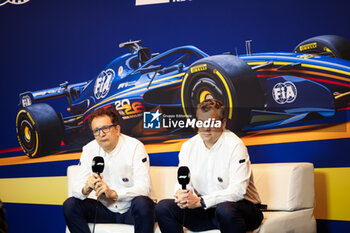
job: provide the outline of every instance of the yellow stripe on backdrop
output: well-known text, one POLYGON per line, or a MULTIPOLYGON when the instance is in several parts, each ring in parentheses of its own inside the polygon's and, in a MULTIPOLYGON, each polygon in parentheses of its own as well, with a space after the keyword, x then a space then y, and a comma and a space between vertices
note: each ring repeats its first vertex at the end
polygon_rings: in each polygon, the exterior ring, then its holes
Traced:
MULTIPOLYGON (((80 158, 81 152, 80 152, 75 153, 59 154, 54 155, 50 155, 48 156, 31 159, 26 156, 19 156, 4 158, 0 158, 0 166, 16 165, 23 164, 41 163, 46 162, 64 161, 71 160, 77 160, 80 158)), ((151 154, 155 153, 178 152, 180 150, 181 146, 187 139, 178 139, 174 140, 168 140, 165 142, 149 145, 145 145, 147 153, 151 154)))
MULTIPOLYGON (((283 143, 301 142, 321 140, 326 140, 350 138, 350 122, 345 123, 324 125, 317 125, 309 126, 293 127, 282 129, 276 129, 256 131, 252 132, 245 136, 241 137, 244 143, 248 146, 263 145, 283 143)), ((26 156, 19 156, 0 159, 0 166, 23 164, 47 162, 71 160, 76 160, 80 158, 80 152, 78 153, 73 153, 53 155, 38 158, 34 159, 30 159, 26 156)), ((176 139, 174 140, 168 140, 160 143, 152 144, 145 144, 146 150, 149 154, 155 153, 178 152, 183 144, 187 139, 176 139)))
POLYGON ((293 127, 277 129, 264 130, 252 132, 249 135, 241 137, 243 141, 247 146, 262 145, 285 143, 302 142, 324 140, 328 140, 350 138, 350 121, 345 123, 338 123, 322 125, 313 125, 293 127))
POLYGON ((67 197, 67 177, 32 177, 30 178, 10 178, 0 179, 0 196, 3 202, 8 203, 36 204, 53 205, 62 205, 64 201, 67 197))
MULTIPOLYGON (((350 167, 344 168, 315 168, 315 197, 316 201, 315 214, 316 219, 350 221, 350 203, 348 199, 350 192, 350 167)), ((3 202, 8 203, 37 204, 50 205, 61 205, 67 197, 67 182, 66 177, 37 177, 33 178, 20 178, 0 179, 0 196, 3 202)))
POLYGON ((316 201, 315 216, 316 219, 337 220, 350 221, 350 204, 349 200, 350 194, 350 167, 344 168, 315 168, 315 197, 316 201))

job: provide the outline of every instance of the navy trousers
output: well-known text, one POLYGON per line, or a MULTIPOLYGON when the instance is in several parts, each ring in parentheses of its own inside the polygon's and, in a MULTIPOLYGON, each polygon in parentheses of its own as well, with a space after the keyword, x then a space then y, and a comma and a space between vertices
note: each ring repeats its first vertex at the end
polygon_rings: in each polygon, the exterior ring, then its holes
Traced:
POLYGON ((96 223, 118 223, 134 225, 135 233, 153 233, 155 220, 154 203, 148 196, 137 196, 132 201, 131 206, 127 212, 123 214, 112 212, 102 204, 93 199, 89 199, 81 200, 74 197, 71 197, 66 200, 63 205, 63 211, 66 223, 71 233, 91 233, 87 223, 93 223, 95 218, 95 211, 97 211, 96 223))
POLYGON ((183 226, 193 231, 202 231, 216 229, 220 229, 221 233, 246 233, 246 231, 250 231, 259 227, 263 219, 263 215, 260 209, 250 201, 244 200, 236 202, 225 202, 221 203, 215 208, 210 208, 206 210, 202 208, 190 209, 182 209, 177 206, 173 199, 166 199, 159 202, 156 207, 156 217, 161 231, 167 233, 183 233, 183 226))

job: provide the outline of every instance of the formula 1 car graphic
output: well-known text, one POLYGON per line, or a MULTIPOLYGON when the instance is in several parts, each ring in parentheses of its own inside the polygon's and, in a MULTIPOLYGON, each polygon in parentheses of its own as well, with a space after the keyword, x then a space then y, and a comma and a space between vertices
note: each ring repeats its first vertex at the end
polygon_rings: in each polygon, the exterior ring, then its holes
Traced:
POLYGON ((127 47, 132 51, 113 60, 95 79, 77 84, 62 83, 59 87, 37 91, 21 93, 20 98, 19 110, 16 121, 18 140, 24 152, 32 158, 57 152, 62 142, 66 145, 84 144, 93 138, 86 121, 93 110, 100 108, 110 108, 118 114, 122 132, 145 141, 160 140, 183 137, 187 134, 194 134, 195 130, 187 130, 177 127, 162 127, 158 129, 147 129, 143 127, 144 113, 154 112, 191 117, 195 115, 195 105, 208 98, 216 98, 222 101, 227 108, 227 128, 236 131, 247 131, 281 127, 294 122, 301 122, 311 119, 331 118, 336 114, 337 109, 349 107, 350 87, 350 42, 341 36, 327 35, 310 38, 298 45, 292 53, 256 53, 237 56, 228 53, 211 56, 193 46, 185 46, 174 48, 162 53, 151 53, 150 49, 141 47, 141 41, 132 41, 119 44, 120 48, 127 47), (43 101, 53 98, 66 96, 68 100, 67 113, 58 113, 52 107, 43 101))

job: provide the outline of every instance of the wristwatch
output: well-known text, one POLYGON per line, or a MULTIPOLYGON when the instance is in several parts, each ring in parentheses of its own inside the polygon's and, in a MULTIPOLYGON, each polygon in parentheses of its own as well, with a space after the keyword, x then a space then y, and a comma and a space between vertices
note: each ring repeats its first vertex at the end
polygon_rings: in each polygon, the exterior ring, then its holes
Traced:
POLYGON ((200 203, 202 207, 202 208, 206 208, 206 205, 204 200, 201 196, 200 198, 200 203))

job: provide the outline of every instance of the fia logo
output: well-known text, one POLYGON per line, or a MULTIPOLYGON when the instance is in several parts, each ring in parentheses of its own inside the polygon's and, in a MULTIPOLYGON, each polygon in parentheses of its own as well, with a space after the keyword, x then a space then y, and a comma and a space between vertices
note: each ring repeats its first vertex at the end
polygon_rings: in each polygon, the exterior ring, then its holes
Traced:
POLYGON ((272 95, 275 101, 279 104, 291 103, 296 99, 297 95, 297 89, 295 85, 292 82, 288 81, 287 82, 274 84, 275 85, 272 90, 272 95))
POLYGON ((159 129, 161 124, 161 114, 158 109, 156 112, 144 112, 143 115, 143 128, 146 129, 159 129))
POLYGON ((21 102, 22 100, 22 106, 25 107, 30 106, 32 103, 31 99, 28 95, 24 95, 26 96, 23 96, 21 102))
POLYGON ((97 78, 95 83, 94 90, 94 94, 97 100, 98 99, 103 98, 107 95, 109 91, 113 80, 115 76, 115 73, 113 69, 107 69, 106 71, 102 71, 97 78))
POLYGON ((16 5, 24 4, 30 1, 31 0, 0 0, 0 6, 4 5, 8 3, 16 5))

